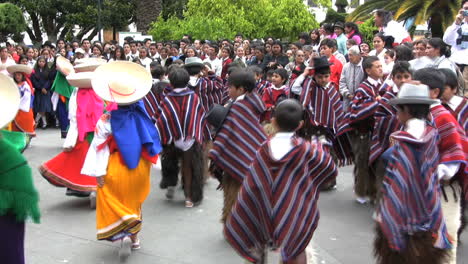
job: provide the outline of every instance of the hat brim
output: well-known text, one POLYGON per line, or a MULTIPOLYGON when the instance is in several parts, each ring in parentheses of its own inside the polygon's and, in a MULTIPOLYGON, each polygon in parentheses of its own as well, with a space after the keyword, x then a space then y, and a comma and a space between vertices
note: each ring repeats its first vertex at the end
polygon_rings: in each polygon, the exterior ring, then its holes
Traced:
POLYGON ((94 76, 92 79, 92 88, 95 90, 96 94, 104 100, 110 102, 114 102, 118 104, 126 105, 134 103, 142 99, 150 90, 152 86, 152 76, 143 66, 129 61, 115 61, 99 66, 94 72, 94 76), (135 91, 127 95, 117 93, 112 91, 111 83, 120 81, 132 87, 129 90, 135 91))
POLYGON ((398 98, 392 99, 390 100, 390 104, 394 105, 409 104, 421 104, 430 105, 438 102, 438 100, 424 98, 416 97, 410 98, 412 97, 407 97, 409 98, 398 98))
POLYGON ((203 63, 195 62, 189 62, 191 63, 184 64, 183 67, 199 66, 204 67, 204 64, 203 63))
POLYGON ((78 60, 77 59, 75 68, 73 69, 77 72, 90 72, 94 71, 100 66, 106 63, 107 63, 107 61, 102 59, 96 58, 88 58, 84 59, 78 60))
POLYGON ((68 59, 65 58, 61 56, 58 56, 56 60, 56 64, 57 70, 59 70, 63 75, 67 76, 70 74, 76 73, 73 66, 68 59))
POLYGON ((11 78, 4 74, 0 74, 0 103, 2 111, 0 118, 0 128, 2 128, 9 124, 16 116, 19 108, 20 100, 20 95, 19 90, 17 86, 11 78))
POLYGON ((92 88, 92 79, 94 75, 94 72, 79 72, 81 73, 76 73, 68 75, 67 78, 68 83, 72 86, 80 88, 92 88))
POLYGON ((9 73, 10 74, 14 74, 12 73, 19 72, 24 73, 28 75, 30 75, 32 72, 32 68, 26 65, 21 64, 17 64, 15 65, 11 65, 6 68, 9 73))

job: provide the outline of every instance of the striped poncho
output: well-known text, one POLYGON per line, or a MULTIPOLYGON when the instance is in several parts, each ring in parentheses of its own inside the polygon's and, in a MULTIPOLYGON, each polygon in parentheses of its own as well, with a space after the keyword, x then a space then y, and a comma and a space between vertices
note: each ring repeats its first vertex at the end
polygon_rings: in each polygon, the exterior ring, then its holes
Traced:
POLYGON ((265 80, 260 80, 256 82, 256 89, 255 91, 261 96, 263 96, 265 90, 273 86, 272 85, 270 82, 269 82, 265 80))
POLYGON ((296 257, 303 252, 309 243, 318 224, 319 216, 317 205, 320 186, 326 182, 333 179, 337 174, 336 168, 328 153, 324 152, 321 145, 317 143, 309 143, 299 138, 292 138, 293 148, 280 160, 273 159, 270 148, 270 141, 266 141, 259 150, 246 176, 231 214, 228 218, 223 232, 231 246, 244 258, 251 262, 258 263, 265 248, 280 249, 283 261, 289 260, 296 257))
POLYGON ((158 130, 161 140, 161 145, 168 145, 179 139, 186 140, 193 139, 200 144, 202 144, 204 140, 210 139, 209 129, 205 120, 205 112, 201 104, 198 96, 192 91, 188 89, 184 89, 177 92, 174 90, 167 94, 161 102, 158 111, 155 116, 156 118, 156 127, 158 130))
POLYGON ((226 118, 213 143, 213 147, 209 154, 209 156, 215 166, 221 169, 226 173, 241 183, 248 170, 250 164, 255 156, 256 151, 267 138, 266 134, 260 124, 260 117, 266 111, 265 106, 258 94, 254 92, 250 93, 246 93, 244 98, 235 102, 232 106, 226 118))
POLYGON ((447 250, 451 246, 441 207, 440 192, 437 174, 437 166, 439 162, 437 143, 437 130, 428 125, 423 137, 418 140, 405 131, 398 131, 391 135, 395 143, 385 175, 382 191, 382 200, 376 211, 378 223, 391 248, 396 251, 402 251, 406 249, 407 236, 419 232, 432 232, 434 240, 434 247, 447 250))
POLYGON ((468 100, 465 96, 460 104, 455 110, 456 118, 457 119, 459 123, 465 131, 465 134, 468 135, 468 100))
POLYGON ((189 85, 188 87, 194 91, 198 96, 203 107, 206 113, 208 112, 214 104, 222 104, 224 96, 224 87, 222 79, 214 75, 209 75, 211 76, 199 78, 196 85, 194 86, 189 85))

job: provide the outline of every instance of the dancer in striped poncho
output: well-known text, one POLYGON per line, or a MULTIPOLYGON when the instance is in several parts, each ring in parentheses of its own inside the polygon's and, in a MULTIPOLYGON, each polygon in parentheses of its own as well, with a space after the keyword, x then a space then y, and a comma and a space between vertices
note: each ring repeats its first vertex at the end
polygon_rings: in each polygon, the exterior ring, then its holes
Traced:
POLYGON ((334 179, 337 173, 336 167, 327 150, 322 149, 322 145, 315 141, 311 143, 294 136, 294 132, 302 126, 303 112, 302 107, 294 100, 288 99, 278 104, 272 121, 278 132, 275 136, 264 142, 258 151, 244 179, 238 198, 226 223, 224 232, 228 241, 243 258, 252 263, 263 263, 280 252, 282 263, 300 264, 311 263, 306 256, 305 251, 311 240, 319 221, 318 202, 320 186, 334 179))

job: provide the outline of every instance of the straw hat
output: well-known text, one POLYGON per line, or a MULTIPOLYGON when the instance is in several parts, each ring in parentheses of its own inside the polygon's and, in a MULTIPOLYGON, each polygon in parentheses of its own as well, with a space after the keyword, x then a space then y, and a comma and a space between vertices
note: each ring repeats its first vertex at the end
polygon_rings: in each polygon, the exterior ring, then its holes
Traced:
POLYGON ((429 89, 427 85, 421 84, 404 83, 400 89, 399 93, 397 98, 390 100, 390 103, 394 105, 403 104, 433 104, 439 101, 437 100, 430 99, 429 93, 429 89))
POLYGON ((152 86, 152 76, 143 66, 129 61, 115 61, 100 66, 95 70, 95 74, 92 80, 92 86, 98 96, 106 101, 115 102, 118 104, 131 104, 137 102, 149 92, 152 86))
POLYGON ((13 120, 17 114, 19 108, 20 100, 20 95, 19 90, 17 86, 11 78, 4 74, 0 74, 0 113, 1 111, 0 118, 0 128, 3 128, 13 120))
POLYGON ((27 65, 20 64, 17 64, 13 65, 7 66, 7 70, 10 74, 14 74, 15 72, 19 72, 24 73, 28 75, 32 73, 32 68, 27 65))
POLYGON ((75 71, 72 64, 71 65, 70 61, 62 56, 58 56, 56 60, 56 64, 57 70, 59 70, 63 75, 67 76, 70 74, 75 73, 75 71))
POLYGON ((107 63, 107 61, 103 59, 97 58, 84 58, 86 59, 82 59, 75 61, 75 65, 76 64, 74 68, 76 72, 91 72, 95 70, 95 69, 103 64, 107 63))
POLYGON ((77 87, 80 88, 92 88, 92 83, 91 81, 94 75, 94 72, 81 72, 77 73, 74 73, 67 76, 67 80, 71 86, 77 87))

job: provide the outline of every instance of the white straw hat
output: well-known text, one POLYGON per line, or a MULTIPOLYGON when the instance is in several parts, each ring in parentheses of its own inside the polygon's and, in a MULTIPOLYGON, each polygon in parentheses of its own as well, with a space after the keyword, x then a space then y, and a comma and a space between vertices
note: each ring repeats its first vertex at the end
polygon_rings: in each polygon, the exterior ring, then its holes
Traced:
POLYGON ((102 98, 103 100, 120 104, 131 104, 137 102, 148 93, 152 86, 152 76, 143 66, 129 61, 115 61, 100 66, 95 70, 95 74, 92 80, 92 86, 98 96, 102 98))
POLYGON ((63 75, 67 76, 70 74, 75 73, 75 71, 72 64, 71 65, 70 61, 62 56, 58 56, 56 60, 56 64, 57 70, 59 70, 63 75))
POLYGON ((81 72, 77 73, 74 73, 67 76, 67 80, 71 86, 77 87, 80 88, 92 88, 92 83, 91 81, 94 75, 94 72, 81 72))
POLYGON ((91 72, 103 64, 107 63, 107 61, 103 59, 97 58, 84 58, 86 59, 82 59, 75 61, 75 65, 76 64, 74 68, 76 72, 91 72))
POLYGON ((32 68, 30 66, 21 64, 17 64, 13 65, 7 66, 7 71, 11 74, 16 73, 14 72, 19 72, 24 73, 28 75, 32 73, 32 68))
POLYGON ((394 105, 403 104, 432 104, 437 102, 437 100, 430 99, 429 92, 429 88, 427 85, 421 84, 404 83, 400 89, 398 93, 398 97, 394 99, 390 100, 390 103, 394 105))
POLYGON ((4 74, 0 74, 0 128, 3 128, 13 120, 17 114, 19 108, 20 100, 20 95, 18 87, 15 83, 11 78, 4 74))

